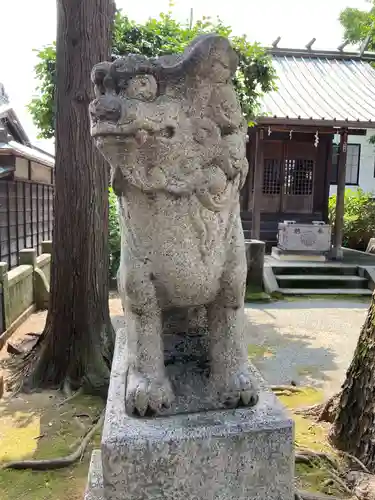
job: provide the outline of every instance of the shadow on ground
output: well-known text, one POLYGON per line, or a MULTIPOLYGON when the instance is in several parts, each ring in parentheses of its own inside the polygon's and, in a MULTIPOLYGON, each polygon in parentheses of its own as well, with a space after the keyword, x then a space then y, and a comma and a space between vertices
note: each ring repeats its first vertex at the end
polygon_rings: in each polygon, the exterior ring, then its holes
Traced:
MULTIPOLYGON (((246 337, 250 359, 260 371, 267 382, 273 385, 309 385, 323 389, 328 395, 339 389, 351 360, 362 324, 367 310, 368 304, 362 302, 335 300, 305 300, 247 305, 245 309, 246 319, 246 337)), ((123 326, 123 316, 117 315, 112 318, 116 329, 123 326)))
POLYGON ((270 384, 285 384, 310 385, 321 388, 328 394, 335 392, 340 388, 351 360, 368 306, 366 303, 334 300, 306 301, 282 302, 247 306, 245 311, 247 320, 246 328, 250 359, 270 384))

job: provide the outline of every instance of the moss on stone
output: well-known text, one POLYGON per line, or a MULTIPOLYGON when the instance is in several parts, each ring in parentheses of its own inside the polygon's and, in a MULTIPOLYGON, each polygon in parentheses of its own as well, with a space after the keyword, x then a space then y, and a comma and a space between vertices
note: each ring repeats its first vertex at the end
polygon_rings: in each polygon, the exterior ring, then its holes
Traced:
POLYGON ((251 303, 252 302, 269 302, 271 299, 270 295, 261 290, 256 290, 252 289, 249 287, 247 287, 245 297, 245 302, 251 303))

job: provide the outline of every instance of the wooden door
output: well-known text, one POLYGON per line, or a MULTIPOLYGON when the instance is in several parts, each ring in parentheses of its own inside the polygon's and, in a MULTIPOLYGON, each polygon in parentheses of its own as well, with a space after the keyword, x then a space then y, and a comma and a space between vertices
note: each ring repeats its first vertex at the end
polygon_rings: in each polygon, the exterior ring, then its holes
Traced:
POLYGON ((270 141, 264 140, 264 155, 261 211, 269 213, 313 213, 314 177, 316 165, 317 151, 313 143, 301 142, 296 142, 288 140, 284 141, 270 141))
POLYGON ((284 154, 283 152, 284 146, 282 141, 269 141, 265 140, 264 142, 263 157, 264 155, 263 174, 262 196, 261 211, 273 213, 280 211, 283 179, 283 162, 284 154))
POLYGON ((289 141, 285 143, 285 154, 283 176, 282 200, 281 211, 287 213, 302 213, 304 214, 313 212, 314 178, 316 165, 317 149, 312 143, 296 142, 289 141))

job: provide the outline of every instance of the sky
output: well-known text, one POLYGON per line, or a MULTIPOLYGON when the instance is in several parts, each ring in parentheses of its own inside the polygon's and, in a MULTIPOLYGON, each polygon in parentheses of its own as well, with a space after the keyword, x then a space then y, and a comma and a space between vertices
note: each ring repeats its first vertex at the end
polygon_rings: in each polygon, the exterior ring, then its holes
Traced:
MULTIPOLYGON (((250 41, 256 41, 266 46, 281 35, 280 47, 289 47, 303 48, 313 37, 317 38, 314 48, 336 49, 342 40, 343 32, 338 19, 340 11, 347 7, 351 7, 369 10, 370 4, 365 0, 279 0, 191 0, 174 0, 173 16, 182 22, 188 19, 193 8, 193 18, 198 19, 203 16, 220 17, 225 24, 232 26, 234 34, 246 34, 250 41)), ((10 1, 0 0, 5 3, 1 8, 0 51, 0 82, 3 83, 20 120, 33 143, 37 144, 49 151, 53 151, 53 141, 37 141, 38 131, 34 125, 26 107, 35 92, 36 82, 34 76, 34 67, 37 60, 35 50, 55 40, 56 26, 56 0, 16 0, 10 1)), ((168 10, 169 0, 144 0, 140 2, 125 0, 116 0, 116 5, 136 21, 143 21, 168 10)))

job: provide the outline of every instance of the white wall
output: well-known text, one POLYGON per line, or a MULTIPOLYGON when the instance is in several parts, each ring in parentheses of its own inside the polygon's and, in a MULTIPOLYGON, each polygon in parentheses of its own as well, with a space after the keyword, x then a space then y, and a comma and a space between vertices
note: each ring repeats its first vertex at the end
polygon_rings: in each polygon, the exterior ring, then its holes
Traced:
MULTIPOLYGON (((366 192, 370 192, 375 194, 375 179, 374 175, 375 163, 375 145, 369 144, 369 138, 373 135, 375 135, 375 129, 367 129, 367 136, 349 136, 348 143, 361 144, 359 179, 359 187, 366 192)), ((336 193, 337 189, 337 185, 331 185, 330 190, 331 195, 336 193)), ((358 187, 347 185, 347 189, 355 189, 358 187)))

